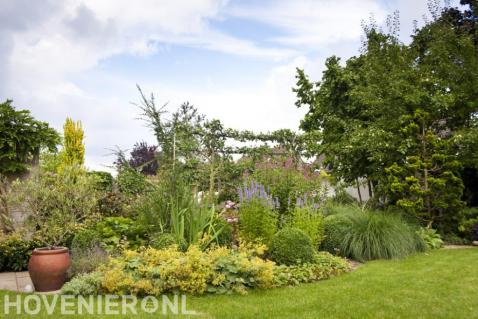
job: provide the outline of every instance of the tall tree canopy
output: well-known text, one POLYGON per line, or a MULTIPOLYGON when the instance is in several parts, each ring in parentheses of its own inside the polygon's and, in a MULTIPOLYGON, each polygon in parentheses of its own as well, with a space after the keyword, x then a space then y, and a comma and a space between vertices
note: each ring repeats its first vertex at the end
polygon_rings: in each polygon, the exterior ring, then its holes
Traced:
POLYGON ((460 170, 464 163, 469 160, 465 154, 476 153, 478 97, 478 52, 475 40, 476 28, 469 26, 476 23, 476 1, 469 1, 469 10, 461 11, 455 8, 438 8, 431 5, 433 19, 420 29, 415 30, 410 45, 400 42, 397 35, 398 26, 392 22, 390 33, 381 32, 374 26, 365 27, 366 37, 360 56, 351 58, 343 65, 337 57, 328 58, 321 82, 312 83, 301 69, 297 74, 297 106, 306 105, 309 110, 300 126, 305 132, 320 134, 320 142, 311 149, 317 154, 324 154, 336 177, 349 182, 362 178, 368 179, 374 186, 376 199, 393 203, 405 209, 429 225, 435 223, 442 224, 460 210, 463 185, 460 176, 460 170))
POLYGON ((33 118, 28 110, 16 110, 12 105, 12 101, 8 99, 5 103, 0 103, 0 174, 8 176, 26 171, 29 165, 39 153, 41 148, 47 148, 52 151, 55 150, 60 141, 59 134, 45 122, 38 121, 33 118))

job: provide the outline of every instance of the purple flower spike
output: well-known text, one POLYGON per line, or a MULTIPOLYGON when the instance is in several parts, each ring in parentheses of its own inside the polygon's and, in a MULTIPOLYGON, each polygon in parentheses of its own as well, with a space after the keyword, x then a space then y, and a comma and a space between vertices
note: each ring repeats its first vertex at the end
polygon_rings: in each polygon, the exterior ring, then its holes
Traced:
POLYGON ((238 194, 241 202, 249 201, 254 199, 258 199, 262 201, 266 205, 272 208, 276 207, 276 202, 272 196, 268 194, 265 187, 255 181, 251 181, 249 184, 245 183, 242 188, 238 188, 238 194))

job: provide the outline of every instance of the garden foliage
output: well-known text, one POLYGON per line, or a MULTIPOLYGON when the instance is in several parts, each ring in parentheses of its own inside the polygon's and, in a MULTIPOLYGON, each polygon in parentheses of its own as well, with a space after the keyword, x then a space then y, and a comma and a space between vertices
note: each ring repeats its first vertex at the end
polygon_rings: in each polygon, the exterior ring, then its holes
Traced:
POLYGON ((104 276, 102 282, 102 288, 105 292, 114 294, 157 295, 170 292, 180 292, 194 294, 213 293, 244 292, 253 287, 266 288, 271 287, 273 282, 273 263, 260 258, 256 255, 262 253, 264 248, 260 247, 250 250, 233 251, 222 247, 202 251, 196 246, 191 246, 186 252, 182 252, 173 247, 161 250, 151 248, 141 251, 125 251, 122 256, 112 259, 104 268, 104 276))
POLYGON ((96 180, 96 187, 98 191, 108 192, 112 192, 113 188, 113 181, 114 181, 113 177, 110 172, 100 171, 91 171, 87 174, 94 176, 96 180))
POLYGON ((129 166, 121 166, 118 170, 118 174, 116 178, 117 185, 119 190, 123 193, 130 195, 138 195, 144 192, 147 188, 147 182, 145 176, 136 169, 129 166))
POLYGON ((422 227, 417 230, 417 233, 425 243, 427 247, 427 249, 438 249, 442 247, 444 243, 439 233, 434 229, 424 228, 422 227))
POLYGON ((326 252, 319 252, 311 262, 297 265, 279 265, 274 267, 274 286, 297 285, 301 283, 305 283, 314 282, 332 277, 350 271, 350 265, 343 259, 332 255, 326 252))
POLYGON ((335 214, 327 216, 324 220, 324 239, 321 243, 320 248, 333 254, 338 254, 340 255, 343 248, 342 243, 348 230, 351 226, 351 220, 347 218, 347 215, 341 214, 335 214))
POLYGON ((309 197, 307 205, 318 205, 322 204, 327 189, 326 185, 327 177, 319 173, 314 171, 314 167, 310 164, 307 164, 291 157, 277 156, 275 157, 266 157, 255 165, 254 171, 251 177, 260 184, 268 186, 268 192, 276 201, 276 208, 282 218, 286 218, 294 209, 296 205, 303 206, 302 199, 309 197))
POLYGON ((147 235, 146 231, 141 225, 130 218, 122 217, 107 217, 97 223, 96 222, 95 231, 104 248, 109 252, 114 252, 123 247, 127 247, 131 249, 137 249, 140 247, 145 245, 147 240, 147 235))
POLYGON ((372 211, 364 211, 351 209, 349 213, 333 215, 326 218, 325 229, 325 238, 322 247, 328 250, 353 259, 361 261, 376 259, 389 259, 400 258, 416 252, 423 251, 426 249, 426 245, 422 238, 416 233, 415 229, 404 221, 400 216, 382 212, 372 211))
POLYGON ((294 228, 299 229, 305 233, 310 237, 315 248, 318 249, 323 239, 324 235, 324 218, 320 211, 319 211, 318 207, 308 206, 301 206, 296 205, 296 206, 292 213, 290 225, 294 228))
POLYGON ((176 237, 172 234, 168 233, 160 233, 158 234, 154 234, 150 236, 149 245, 151 247, 158 250, 167 248, 171 246, 177 245, 177 241, 176 237))
POLYGON ((28 110, 16 110, 12 105, 12 101, 8 100, 0 104, 0 174, 7 176, 25 172, 35 157, 39 156, 41 148, 46 148, 52 151, 56 150, 57 145, 60 140, 59 134, 45 122, 38 121, 33 118, 28 110))
POLYGON ((291 265, 306 263, 310 263, 314 260, 315 250, 312 241, 308 235, 299 229, 291 228, 284 228, 277 232, 272 239, 270 246, 270 258, 279 264, 291 265))
POLYGON ((244 187, 239 190, 240 204, 239 216, 240 220, 239 228, 241 237, 250 241, 259 241, 268 244, 277 230, 279 221, 276 211, 273 210, 279 206, 278 199, 273 197, 267 193, 264 186, 253 181, 249 185, 245 184, 244 187))
POLYGON ((23 271, 27 269, 29 259, 32 253, 33 249, 41 247, 41 242, 35 238, 27 239, 25 233, 17 231, 4 236, 0 231, 0 271, 12 271, 16 272, 23 271))
POLYGON ((478 241, 478 208, 470 208, 464 210, 462 219, 461 220, 458 229, 461 235, 463 235, 466 240, 471 241, 478 241))
POLYGON ((333 177, 351 184, 363 179, 368 182, 370 193, 380 205, 398 205, 424 225, 444 231, 457 228, 457 216, 462 208, 463 183, 461 174, 463 167, 475 167, 477 126, 476 115, 478 108, 476 89, 478 85, 478 62, 476 32, 476 3, 464 1, 464 10, 449 7, 441 8, 433 0, 429 5, 433 18, 422 27, 415 29, 410 44, 401 43, 399 36, 398 16, 389 20, 389 32, 385 33, 373 24, 365 26, 365 38, 360 55, 352 57, 343 63, 335 55, 327 59, 322 78, 319 82, 311 82, 302 70, 297 70, 297 107, 308 106, 308 112, 301 123, 301 128, 308 134, 320 134, 320 142, 308 146, 309 153, 325 156, 325 164, 331 166, 333 177))
POLYGON ((61 293, 67 295, 76 296, 83 295, 81 296, 98 295, 101 291, 101 282, 103 278, 102 273, 96 271, 90 273, 80 274, 65 284, 62 288, 61 293))
POLYGON ((38 239, 48 246, 66 245, 76 231, 81 228, 82 224, 96 219, 95 209, 97 202, 97 194, 94 179, 72 166, 63 168, 61 173, 44 172, 40 170, 34 173, 29 179, 22 181, 17 181, 12 185, 11 200, 29 213, 27 223, 38 239))

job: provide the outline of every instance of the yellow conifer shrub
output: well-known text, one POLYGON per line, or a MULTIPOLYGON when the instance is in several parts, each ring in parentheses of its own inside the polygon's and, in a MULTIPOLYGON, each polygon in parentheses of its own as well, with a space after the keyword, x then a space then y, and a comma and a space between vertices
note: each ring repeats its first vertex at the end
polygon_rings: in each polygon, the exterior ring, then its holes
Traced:
POLYGON ((84 132, 80 121, 75 122, 71 118, 67 118, 65 123, 63 127, 64 131, 64 147, 62 153, 62 166, 72 166, 76 165, 81 166, 84 162, 84 146, 83 142, 84 136, 84 132))

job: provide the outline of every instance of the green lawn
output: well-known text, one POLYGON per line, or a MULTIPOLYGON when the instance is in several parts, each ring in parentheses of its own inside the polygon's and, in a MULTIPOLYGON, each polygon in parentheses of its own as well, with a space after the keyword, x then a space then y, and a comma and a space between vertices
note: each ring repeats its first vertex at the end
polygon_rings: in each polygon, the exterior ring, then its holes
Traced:
MULTIPOLYGON (((188 301, 188 308, 200 312, 204 318, 413 318, 478 318, 478 249, 458 249, 454 250, 442 250, 410 257, 404 260, 390 261, 376 261, 368 263, 352 273, 318 283, 265 291, 254 291, 245 296, 234 295, 222 296, 190 297, 188 301)), ((5 292, 0 292, 0 317, 3 317, 3 303, 5 292)), ((158 315, 150 316, 143 315, 144 318, 158 318, 158 315)), ((112 318, 116 316, 104 316, 104 318, 112 318)), ((38 318, 47 317, 39 314, 38 318)), ((122 318, 128 318, 128 316, 118 316, 122 318)), ((62 318, 57 314, 55 318, 62 318)))

